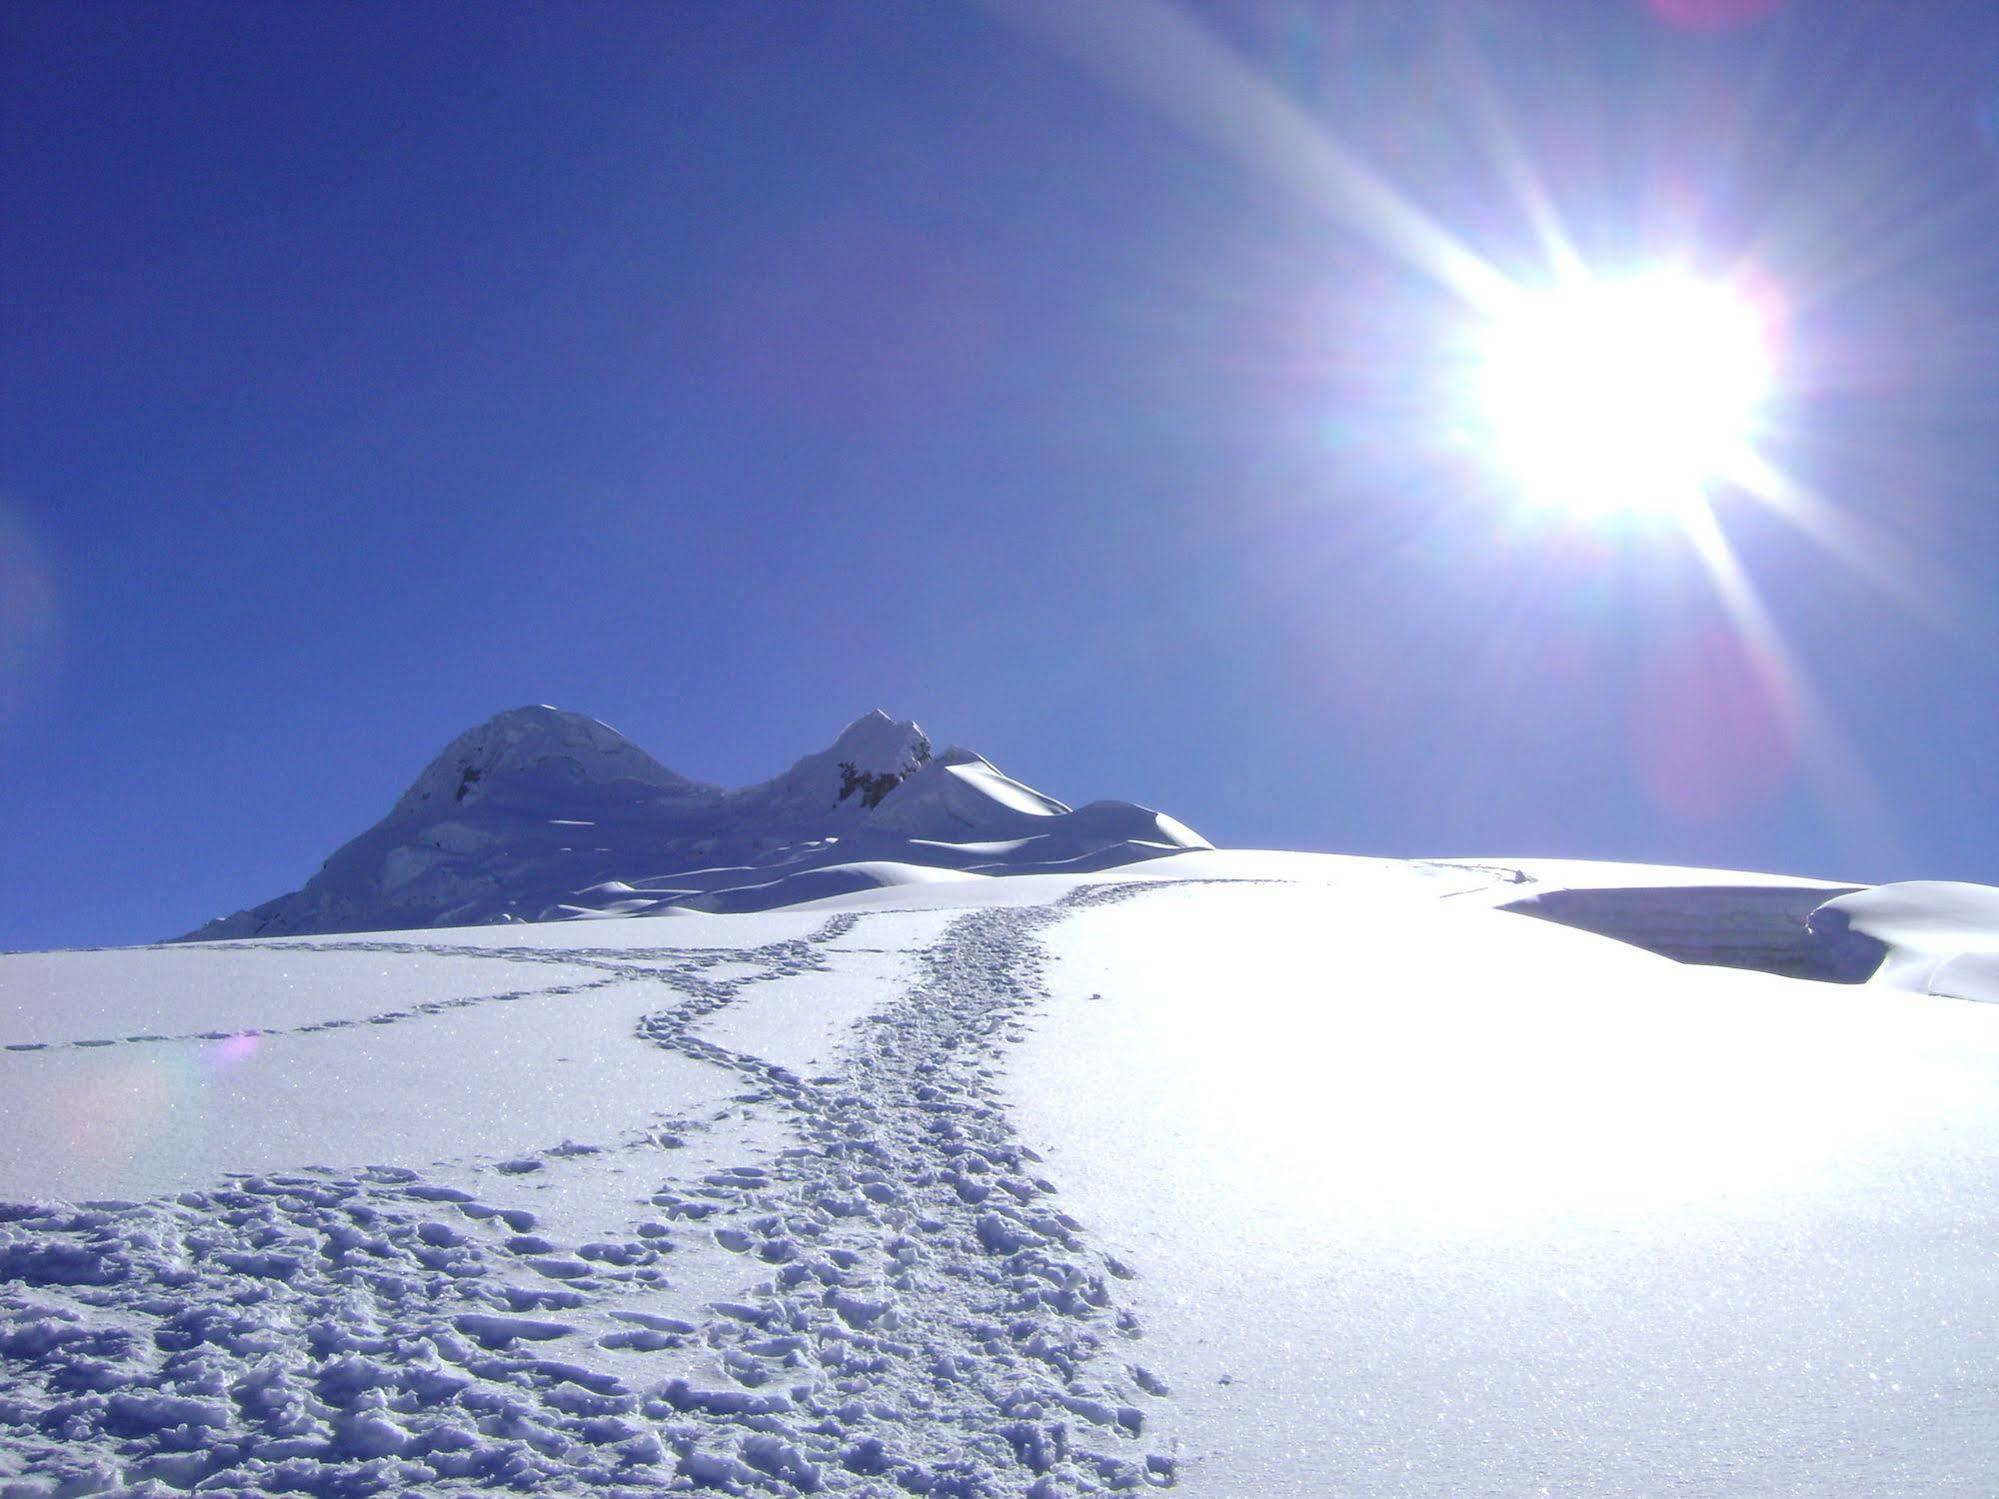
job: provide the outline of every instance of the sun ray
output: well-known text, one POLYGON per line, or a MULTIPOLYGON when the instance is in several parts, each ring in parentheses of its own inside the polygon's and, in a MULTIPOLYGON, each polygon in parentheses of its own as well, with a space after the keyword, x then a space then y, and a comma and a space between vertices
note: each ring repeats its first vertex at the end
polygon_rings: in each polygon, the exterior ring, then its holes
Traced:
POLYGON ((1801 766, 1821 803, 1843 824, 1848 843, 1882 857, 1899 842, 1885 809, 1836 720, 1823 706, 1805 670, 1791 650, 1709 505, 1704 501, 1688 508, 1681 523, 1765 691, 1796 731, 1801 766))
POLYGON ((1587 276, 1587 267, 1561 219, 1540 171, 1534 163, 1480 60, 1467 48, 1458 49, 1456 76, 1463 84, 1466 99, 1478 123, 1483 141, 1493 164, 1512 193, 1557 282, 1576 282, 1587 276))
POLYGON ((1774 310, 1751 265, 1781 259, 1793 267, 1785 307, 1794 312, 1896 255, 1933 221, 1885 230, 1870 250, 1843 243, 1806 275, 1810 236, 1786 255, 1739 255, 1736 272, 1714 280, 1694 274, 1696 246, 1655 247, 1666 259, 1609 268, 1586 263, 1536 162, 1475 55, 1466 52, 1457 71, 1469 112, 1544 264, 1532 285, 1519 284, 1417 204, 1175 0, 982 0, 989 13, 1082 65, 1107 85, 1307 203, 1456 295, 1468 311, 1469 382, 1457 388, 1464 407, 1438 425, 1475 441, 1531 502, 1594 521, 1655 519, 1693 548, 1768 700, 1797 733, 1801 772, 1854 845, 1888 859, 1899 839, 1868 778, 1732 547, 1714 507, 1717 496, 1737 492, 1758 502, 1917 615, 1955 629, 1977 613, 1896 540, 1780 472, 1765 455, 1766 409, 1780 387, 1798 389, 1802 372, 1779 366, 1774 310))
POLYGON ((1766 459, 1752 454, 1732 477, 1734 483, 1855 573, 1890 597, 1913 616, 1938 629, 1956 631, 1979 628, 1978 612, 1959 586, 1890 533, 1786 476, 1766 459))
POLYGON ((991 13, 1094 70, 1106 82, 1330 215, 1481 309, 1498 305, 1513 290, 1507 278, 1434 220, 1294 101, 1171 0, 984 0, 991 13))

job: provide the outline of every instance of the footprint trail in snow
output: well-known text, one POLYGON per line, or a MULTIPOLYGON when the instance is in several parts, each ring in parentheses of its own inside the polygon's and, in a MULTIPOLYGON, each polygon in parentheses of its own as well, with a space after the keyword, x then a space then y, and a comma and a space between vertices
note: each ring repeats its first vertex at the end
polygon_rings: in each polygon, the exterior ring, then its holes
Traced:
MULTIPOLYGON (((1084 890, 1053 906, 973 910, 916 954, 913 981, 856 1026, 834 1067, 808 1076, 709 1039, 702 1026, 758 984, 820 971, 864 917, 838 915, 810 936, 751 949, 477 949, 659 985, 672 999, 640 1024, 644 1040, 740 1078, 733 1107, 781 1121, 787 1143, 774 1154, 666 1179, 633 1206, 628 1233, 568 1245, 530 1208, 497 1200, 541 1156, 494 1163, 493 1191, 470 1192, 399 1168, 297 1169, 145 1203, 0 1204, 0 1495, 250 1489, 329 1496, 498 1489, 1057 1496, 1171 1484, 1175 1464, 1150 1441, 1145 1407, 1161 1388, 1136 1362, 1138 1326, 1114 1295, 1124 1267, 1094 1251, 1002 1111, 994 1085, 1006 1045, 1043 992, 1037 933, 1071 904, 1120 898, 1131 886, 1084 890), (690 1305, 675 1295, 676 1264, 720 1255, 741 1266, 736 1295, 690 1305)), ((635 1119, 629 1158, 657 1168, 681 1137, 635 1119)), ((327 941, 317 949, 438 953, 422 943, 327 941)))

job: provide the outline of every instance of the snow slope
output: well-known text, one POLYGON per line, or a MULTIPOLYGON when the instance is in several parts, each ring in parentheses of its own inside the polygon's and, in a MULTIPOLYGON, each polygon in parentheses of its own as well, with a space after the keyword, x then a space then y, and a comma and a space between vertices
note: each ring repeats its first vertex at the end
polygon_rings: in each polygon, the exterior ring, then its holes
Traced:
MULTIPOLYGON (((1681 964, 1598 934, 1497 909, 1532 888, 1670 888, 1675 873, 1193 850, 1107 871, 877 883, 791 910, 232 941, 128 951, 0 957, 0 1494, 292 1492, 1073 1495, 1168 1486, 1225 1499, 1247 1493, 1986 1493, 1999 1486, 1998 1009, 1895 989, 1681 964)), ((967 758, 904 809, 918 832, 948 832, 960 784, 998 774, 967 758)), ((1007 789, 1013 840, 1062 813, 1007 789)))
POLYGON ((1958 882, 1922 881, 1897 883, 1858 891, 1828 901, 1809 918, 1820 941, 1855 952, 1881 984, 1920 993, 1999 1003, 1999 888, 1958 882))
POLYGON ((1167 887, 1080 911, 1049 933, 1051 1001, 1009 1075, 1008 1104, 1097 1243, 1141 1272, 1125 1289, 1154 1375, 1168 1384, 1183 1487, 1200 1494, 1972 1494, 1999 1486, 1999 1266, 1990 1249, 1998 1219, 1999 1027, 1982 1007, 1670 962, 1577 933, 1447 903, 1426 907, 1361 888, 1333 903, 1305 888, 1167 887))
POLYGON ((747 912, 953 872, 971 877, 1055 868, 1100 869, 1207 844, 1175 820, 1127 803, 1098 802, 1075 811, 1006 777, 977 756, 955 747, 936 759, 921 728, 874 711, 851 723, 830 746, 769 781, 733 791, 693 782, 670 772, 609 726, 577 714, 536 705, 501 713, 448 744, 381 821, 336 851, 303 889, 202 926, 191 940, 471 925, 690 909, 747 912))
POLYGON ((1734 967, 1842 983, 1858 982, 1870 975, 1880 960, 1879 950, 1839 939, 1812 925, 1812 914, 1831 899, 1854 892, 1856 886, 1748 875, 1716 877, 1712 871, 1684 871, 1677 876, 1625 866, 1611 867, 1618 876, 1640 875, 1645 882, 1609 883, 1605 875, 1576 880, 1555 867, 1536 871, 1543 882, 1525 896, 1505 902, 1505 909, 1596 932, 1681 962, 1734 967))

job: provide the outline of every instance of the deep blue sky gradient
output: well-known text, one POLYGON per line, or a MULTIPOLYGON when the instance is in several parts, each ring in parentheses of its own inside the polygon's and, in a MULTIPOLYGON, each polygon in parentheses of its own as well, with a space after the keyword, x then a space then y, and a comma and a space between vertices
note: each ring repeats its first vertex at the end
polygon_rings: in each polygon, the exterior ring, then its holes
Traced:
POLYGON ((1194 13, 1479 255, 1523 279, 1539 266, 1528 219, 1493 150, 1497 117, 1542 174, 1570 236, 1605 268, 1675 253, 1758 276, 1790 306, 1779 463, 1949 579, 1953 613, 1925 621, 1748 498, 1724 498, 1722 522, 1865 781, 1830 796, 1743 664, 1701 565, 1673 532, 1595 532, 1529 517, 1454 439, 1447 353, 1464 313, 1416 269, 977 5, 11 4, 0 31, 0 948, 149 941, 296 886, 334 846, 376 818, 446 739, 497 709, 540 700, 602 716, 680 772, 737 785, 773 774, 876 704, 1069 801, 1121 796, 1165 808, 1219 843, 1413 855, 1567 855, 1755 867, 1844 878, 1998 878, 1992 584, 1999 557, 1999 7, 1713 1, 1241 3, 1194 13))

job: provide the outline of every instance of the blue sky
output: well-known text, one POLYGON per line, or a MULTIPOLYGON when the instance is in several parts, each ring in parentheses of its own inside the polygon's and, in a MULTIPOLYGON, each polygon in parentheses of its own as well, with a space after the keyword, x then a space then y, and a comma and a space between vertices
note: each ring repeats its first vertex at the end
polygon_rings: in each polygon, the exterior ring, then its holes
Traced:
POLYGON ((1999 702, 1991 645, 1999 461, 1999 9, 1747 1, 1241 4, 1191 11, 1217 40, 1487 263, 1523 281, 1545 268, 1501 138, 1539 175, 1567 235, 1594 266, 1688 256, 1774 287, 1788 309, 1775 463, 1885 545, 1860 548, 1941 608, 1919 611, 1750 497, 1718 498, 1721 525, 1823 716, 1806 733, 1768 703, 1706 568, 1672 528, 1586 524, 1533 514, 1455 438, 1448 353, 1465 308, 1358 224, 1008 18, 981 5, 13 5, 0 22, 0 328, 0 948, 149 941, 298 885, 333 847, 375 819, 446 739, 497 709, 543 700, 605 718, 680 772, 733 784, 765 778, 877 704, 1071 802, 1115 795, 1162 807, 1219 843, 1413 855, 1567 855, 1729 865, 1871 880, 1928 876, 1999 881, 1991 759, 1999 702))

